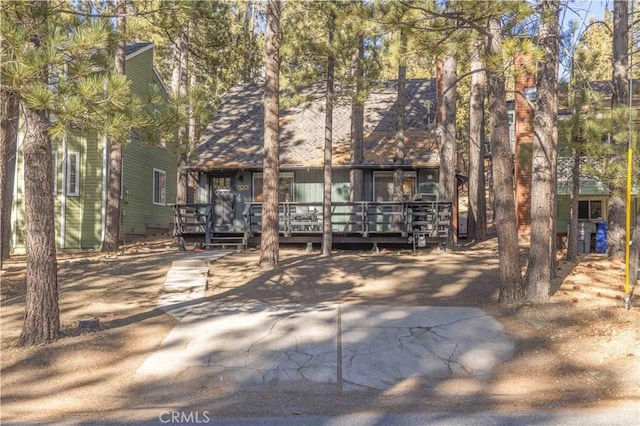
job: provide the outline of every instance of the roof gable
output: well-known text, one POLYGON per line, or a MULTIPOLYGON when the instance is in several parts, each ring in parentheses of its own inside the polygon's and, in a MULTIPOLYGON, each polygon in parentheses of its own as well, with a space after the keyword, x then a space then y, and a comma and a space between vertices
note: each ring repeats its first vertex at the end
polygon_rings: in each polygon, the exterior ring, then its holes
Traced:
MULTIPOLYGON (((264 86, 253 83, 236 85, 227 94, 221 106, 203 135, 196 150, 196 159, 190 163, 190 167, 199 169, 250 168, 262 168, 262 158, 264 117, 263 100, 264 86)), ((298 94, 307 101, 280 111, 280 160, 282 168, 309 167, 321 167, 323 163, 325 116, 325 88, 321 83, 305 87, 298 94)), ((405 129, 406 164, 416 167, 434 166, 439 163, 438 150, 435 143, 434 126, 436 109, 435 94, 435 81, 430 79, 407 80, 406 94, 405 129)), ((373 89, 365 102, 364 121, 364 165, 392 165, 395 151, 397 81, 388 81, 373 89)), ((349 100, 337 101, 333 112, 333 166, 349 166, 350 156, 351 106, 349 100)))

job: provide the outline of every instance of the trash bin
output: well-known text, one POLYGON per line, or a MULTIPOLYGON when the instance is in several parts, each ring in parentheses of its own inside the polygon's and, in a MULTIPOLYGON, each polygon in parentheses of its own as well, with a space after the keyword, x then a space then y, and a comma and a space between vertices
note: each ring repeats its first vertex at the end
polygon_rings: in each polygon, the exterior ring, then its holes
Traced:
MULTIPOLYGON (((587 222, 579 222, 578 225, 577 243, 577 247, 578 253, 584 254, 585 253, 590 253, 591 241, 592 228, 591 223, 587 222)), ((567 226, 567 235, 569 235, 570 229, 570 223, 567 226)))
POLYGON ((607 249, 607 234, 608 226, 607 222, 597 222, 596 224, 595 249, 596 253, 606 253, 607 249))

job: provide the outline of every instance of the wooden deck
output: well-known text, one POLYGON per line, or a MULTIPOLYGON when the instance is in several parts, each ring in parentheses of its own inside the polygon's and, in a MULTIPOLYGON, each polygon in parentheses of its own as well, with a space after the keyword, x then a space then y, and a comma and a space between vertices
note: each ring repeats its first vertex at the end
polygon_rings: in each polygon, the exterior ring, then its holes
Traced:
MULTIPOLYGON (((408 244, 414 249, 431 245, 448 245, 451 239, 452 219, 452 204, 447 202, 427 201, 408 201, 406 202, 375 202, 333 203, 331 209, 332 242, 336 244, 371 244, 375 246, 379 243, 408 244)), ((207 248, 218 246, 235 246, 239 249, 246 247, 259 245, 262 225, 262 203, 247 203, 244 209, 242 222, 220 228, 220 218, 214 217, 215 208, 214 204, 184 204, 174 205, 175 236, 183 250, 185 242, 198 243, 207 248)), ((321 203, 280 203, 280 243, 321 243, 323 224, 321 203)))

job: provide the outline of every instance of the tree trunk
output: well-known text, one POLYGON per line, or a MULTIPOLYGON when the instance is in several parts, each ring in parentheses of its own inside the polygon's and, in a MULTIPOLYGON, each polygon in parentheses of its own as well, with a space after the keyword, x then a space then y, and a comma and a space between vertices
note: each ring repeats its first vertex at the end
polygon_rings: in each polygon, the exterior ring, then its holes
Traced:
MULTIPOLYGON (((363 163, 363 134, 364 112, 364 105, 359 100, 355 100, 352 105, 351 132, 351 142, 352 146, 351 153, 351 163, 354 167, 363 163)), ((350 172, 350 201, 355 202, 362 201, 364 192, 364 174, 362 169, 354 168, 350 172)), ((356 97, 360 96, 356 93, 356 97)))
MULTIPOLYGON (((109 140, 109 163, 105 229, 105 239, 102 246, 102 252, 109 252, 117 251, 119 246, 121 198, 122 189, 121 186, 122 164, 122 146, 119 140, 109 140)), ((125 0, 118 0, 116 8, 116 25, 118 36, 115 57, 115 73, 121 75, 125 75, 125 69, 126 53, 125 49, 126 41, 125 37, 126 15, 126 9, 125 0)))
POLYGON ((608 218, 608 228, 607 239, 608 257, 611 259, 620 259, 624 258, 625 252, 625 236, 626 218, 625 187, 613 186, 609 201, 608 218))
MULTIPOLYGON (((187 174, 185 167, 187 164, 187 156, 191 149, 188 137, 187 121, 179 123, 177 138, 178 136, 179 148, 177 179, 177 184, 176 203, 186 203, 188 190, 187 174)), ((177 93, 181 98, 187 95, 188 81, 188 41, 189 23, 184 22, 181 27, 181 32, 179 44, 180 46, 179 50, 180 58, 178 65, 180 69, 178 75, 179 76, 177 93)))
POLYGON ((42 344, 52 342, 59 337, 60 327, 58 297, 56 249, 55 243, 53 187, 52 148, 47 129, 47 119, 43 112, 37 112, 23 106, 24 136, 22 147, 24 155, 24 196, 26 220, 26 251, 27 255, 25 317, 20 342, 24 345, 42 344))
POLYGON ((279 210, 278 206, 279 166, 279 55, 280 16, 281 5, 279 0, 267 0, 267 20, 265 44, 265 66, 266 70, 265 81, 264 124, 264 145, 263 190, 264 199, 262 211, 262 221, 261 252, 259 265, 262 270, 271 270, 277 267, 279 256, 279 210))
MULTIPOLYGON (((613 13, 613 87, 612 106, 624 105, 629 101, 628 82, 628 35, 629 31, 628 18, 628 2, 624 0, 615 0, 613 4, 614 8, 613 13)), ((625 220, 626 216, 625 197, 625 187, 617 184, 612 184, 610 190, 611 194, 608 215, 608 233, 607 238, 608 256, 612 259, 618 259, 623 257, 625 252, 625 220)), ((624 151, 620 148, 610 162, 624 162, 623 156, 617 153, 624 151)), ((620 146, 622 141, 613 141, 620 146)))
POLYGON ((572 158, 572 183, 570 201, 570 222, 568 231, 567 248, 567 253, 566 260, 572 262, 577 259, 578 239, 578 214, 579 200, 580 178, 580 151, 577 149, 573 149, 572 158))
POLYGON ((331 202, 332 182, 332 141, 333 119, 334 76, 335 57, 332 51, 335 27, 335 12, 331 11, 329 18, 328 38, 329 52, 327 59, 326 92, 325 133, 323 176, 323 233, 321 253, 323 257, 331 256, 332 244, 331 202))
MULTIPOLYGON (((395 138, 396 146, 394 162, 397 166, 405 163, 405 120, 406 98, 406 77, 407 69, 406 62, 407 40, 406 33, 400 30, 400 51, 398 61, 398 71, 396 109, 396 129, 395 138)), ((394 172, 393 185, 393 201, 402 201, 403 197, 403 190, 402 186, 404 178, 403 167, 397 167, 394 172)))
POLYGON ((628 14, 628 0, 614 0, 613 6, 613 88, 612 105, 624 105, 629 101, 628 80, 628 35, 629 31, 628 14))
MULTIPOLYGON (((484 104, 486 80, 484 70, 471 74, 469 125, 470 129, 469 140, 469 169, 468 173, 469 185, 468 230, 469 238, 478 241, 486 240, 486 197, 484 159, 485 155, 484 142, 484 104)), ((479 51, 482 47, 482 42, 472 45, 471 71, 481 70, 483 66, 479 51)))
MULTIPOLYGON (((397 166, 394 171, 393 180, 393 200, 399 202, 403 200, 403 190, 404 172, 402 166, 405 161, 405 120, 406 98, 406 77, 407 69, 406 62, 407 40, 406 33, 400 29, 400 50, 399 54, 396 108, 396 131, 395 136, 396 148, 394 162, 397 166)), ((397 232, 401 231, 403 225, 402 208, 395 205, 393 217, 393 230, 397 232)))
POLYGON ((439 196, 440 200, 455 203, 456 185, 456 172, 457 160, 456 155, 457 151, 456 142, 456 80, 457 62, 454 56, 447 56, 444 61, 443 66, 443 92, 441 101, 442 105, 442 130, 441 134, 439 196))
MULTIPOLYGON (((197 122, 195 110, 196 107, 194 99, 190 99, 189 110, 188 139, 189 152, 187 152, 187 160, 191 154, 191 150, 195 148, 197 144, 198 135, 197 122)), ((186 202, 191 203, 195 202, 194 199, 195 190, 193 178, 187 173, 187 195, 186 202)), ((196 79, 195 72, 189 74, 190 85, 189 83, 190 88, 194 88, 197 83, 196 79)))
MULTIPOLYGON (((638 258, 640 254, 640 226, 636 225, 633 230, 632 235, 632 243, 630 248, 629 271, 629 283, 630 289, 637 284, 638 276, 638 258)), ((640 213, 635 218, 635 223, 640 225, 640 213)))
POLYGON ((15 172, 17 141, 18 119, 18 105, 17 100, 13 94, 7 91, 1 90, 0 95, 0 210, 0 268, 1 270, 2 260, 8 259, 10 255, 11 231, 11 214, 13 199, 13 193, 15 178, 15 172))
POLYGON ((559 0, 544 0, 542 3, 541 18, 538 41, 544 52, 546 59, 539 64, 537 87, 537 112, 534 118, 534 134, 532 158, 531 207, 531 240, 526 278, 527 284, 527 300, 536 303, 543 303, 549 300, 552 260, 555 255, 553 240, 555 236, 553 196, 556 191, 556 181, 554 173, 557 145, 557 79, 559 52, 559 26, 558 22, 559 0))
MULTIPOLYGON (((361 202, 364 198, 364 173, 362 169, 354 167, 363 163, 364 115, 364 75, 363 71, 364 51, 364 38, 361 32, 357 36, 357 49, 353 59, 353 63, 356 91, 352 101, 351 130, 351 164, 353 168, 350 171, 350 188, 349 199, 351 203, 361 202)), ((363 230, 352 223, 358 222, 358 216, 359 212, 356 208, 352 208, 351 231, 361 231, 363 230)))
MULTIPOLYGON (((499 290, 499 302, 504 304, 520 302, 524 299, 524 287, 520 268, 517 223, 515 209, 514 186, 514 168, 510 146, 505 81, 502 69, 491 69, 487 71, 488 106, 490 113, 490 120, 491 132, 490 139, 493 165, 492 172, 494 195, 495 226, 497 233, 500 277, 499 290)), ((495 58, 502 58, 502 44, 500 22, 498 18, 490 18, 489 23, 489 35, 486 51, 488 57, 495 58)))

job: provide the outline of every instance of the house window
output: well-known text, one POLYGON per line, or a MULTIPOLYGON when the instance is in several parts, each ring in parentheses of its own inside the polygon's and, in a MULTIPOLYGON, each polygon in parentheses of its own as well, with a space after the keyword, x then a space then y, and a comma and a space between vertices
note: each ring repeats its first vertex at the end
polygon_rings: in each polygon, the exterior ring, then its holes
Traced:
POLYGON ((69 152, 67 157, 66 174, 66 195, 71 196, 79 196, 80 178, 80 152, 69 152))
POLYGON ((53 194, 55 195, 57 192, 57 171, 58 155, 57 151, 53 151, 52 153, 53 159, 53 168, 52 172, 53 176, 53 194))
POLYGON ((212 182, 212 186, 214 191, 223 190, 231 190, 231 177, 213 177, 212 182))
POLYGON ((602 200, 580 200, 578 204, 578 220, 603 220, 603 204, 602 200))
POLYGON ((160 205, 166 205, 166 174, 163 170, 153 169, 153 204, 160 205))
POLYGON ((535 101, 537 97, 537 88, 535 87, 529 87, 524 89, 524 93, 526 98, 531 101, 535 101))
MULTIPOLYGON (((294 194, 293 190, 294 186, 294 173, 280 173, 279 178, 279 202, 289 202, 294 201, 294 194)), ((257 202, 263 202, 263 173, 257 173, 253 175, 253 200, 257 202)))
MULTIPOLYGON (((393 178, 395 172, 386 172, 374 172, 374 199, 376 202, 389 201, 393 201, 394 185, 393 178)), ((403 200, 412 200, 416 192, 416 184, 417 180, 416 176, 416 172, 403 172, 403 179, 402 187, 403 195, 403 200)))

